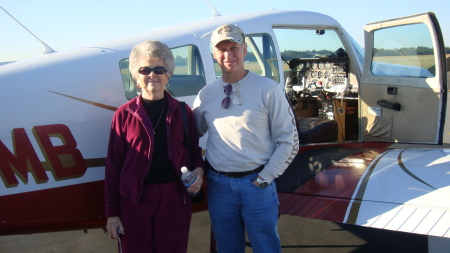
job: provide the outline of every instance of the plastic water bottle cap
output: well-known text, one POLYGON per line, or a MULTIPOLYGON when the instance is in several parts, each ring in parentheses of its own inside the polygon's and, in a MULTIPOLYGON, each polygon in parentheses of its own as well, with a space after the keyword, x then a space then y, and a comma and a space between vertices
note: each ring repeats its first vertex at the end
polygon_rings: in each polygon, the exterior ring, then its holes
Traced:
POLYGON ((185 166, 184 165, 181 169, 182 174, 183 173, 187 173, 188 171, 187 167, 185 166))

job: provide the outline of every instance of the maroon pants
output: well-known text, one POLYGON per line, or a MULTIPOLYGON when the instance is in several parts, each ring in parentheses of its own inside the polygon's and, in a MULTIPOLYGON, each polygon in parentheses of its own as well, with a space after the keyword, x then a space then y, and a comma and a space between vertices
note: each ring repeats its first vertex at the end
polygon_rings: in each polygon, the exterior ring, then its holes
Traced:
POLYGON ((122 253, 138 253, 142 252, 155 253, 187 253, 188 238, 192 212, 190 199, 185 201, 181 193, 179 183, 176 181, 166 184, 150 184, 145 186, 139 202, 135 205, 128 200, 121 197, 121 219, 124 226, 124 234, 121 238, 122 253))

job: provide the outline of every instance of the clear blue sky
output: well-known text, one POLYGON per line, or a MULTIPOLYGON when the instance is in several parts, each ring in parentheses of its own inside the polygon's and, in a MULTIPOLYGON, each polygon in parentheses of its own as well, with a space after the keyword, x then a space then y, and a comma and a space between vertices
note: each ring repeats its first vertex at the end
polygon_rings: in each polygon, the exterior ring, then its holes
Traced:
MULTIPOLYGON (((129 0, 125 1, 109 0, 0 0, 0 5, 17 19, 43 41, 57 51, 86 46, 92 46, 102 42, 141 32, 149 29, 208 18, 213 14, 204 0, 129 0)), ((326 14, 334 18, 362 45, 363 41, 363 28, 365 24, 369 23, 431 11, 435 13, 440 23, 446 45, 450 45, 450 0, 374 0, 370 1, 348 0, 333 1, 329 0, 317 1, 295 0, 210 0, 208 1, 223 15, 271 9, 287 10, 291 9, 312 11, 326 14)), ((4 12, 0 8, 0 62, 16 60, 39 55, 43 52, 43 47, 28 33, 4 12)))

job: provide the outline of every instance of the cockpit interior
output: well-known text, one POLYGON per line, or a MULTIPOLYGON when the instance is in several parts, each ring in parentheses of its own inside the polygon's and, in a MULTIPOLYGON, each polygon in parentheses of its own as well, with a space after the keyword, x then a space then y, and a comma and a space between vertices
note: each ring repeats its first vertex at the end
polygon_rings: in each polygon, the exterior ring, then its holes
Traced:
POLYGON ((283 29, 281 33, 295 34, 301 43, 296 43, 297 49, 282 49, 282 56, 285 61, 285 91, 297 118, 301 133, 301 141, 305 143, 338 142, 354 140, 358 140, 358 83, 352 71, 352 64, 340 40, 335 31, 331 30, 288 30, 283 29))

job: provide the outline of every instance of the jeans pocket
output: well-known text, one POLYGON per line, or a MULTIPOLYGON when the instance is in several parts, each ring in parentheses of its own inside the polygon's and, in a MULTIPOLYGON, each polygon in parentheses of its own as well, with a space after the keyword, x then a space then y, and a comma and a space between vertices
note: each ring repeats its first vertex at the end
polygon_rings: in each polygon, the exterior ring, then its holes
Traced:
POLYGON ((254 173, 246 176, 247 181, 251 182, 252 184, 254 180, 256 180, 259 174, 260 173, 254 173))
POLYGON ((213 183, 217 180, 218 176, 220 176, 219 174, 213 171, 209 170, 208 170, 206 174, 206 177, 207 183, 213 183))
POLYGON ((263 188, 256 186, 253 182, 258 178, 259 172, 256 173, 248 175, 245 177, 249 184, 250 183, 253 187, 263 190, 263 188))

